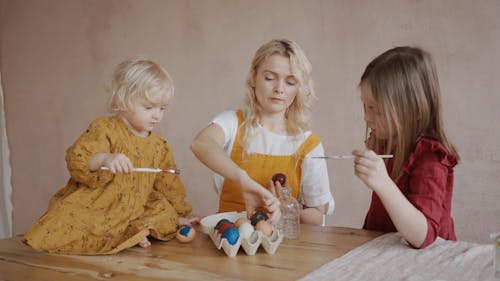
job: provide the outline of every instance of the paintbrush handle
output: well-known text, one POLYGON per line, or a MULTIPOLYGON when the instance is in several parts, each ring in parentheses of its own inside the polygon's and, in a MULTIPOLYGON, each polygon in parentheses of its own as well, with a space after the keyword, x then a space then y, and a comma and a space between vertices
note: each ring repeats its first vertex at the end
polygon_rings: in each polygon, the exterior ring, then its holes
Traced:
MULTIPOLYGON (((148 168, 134 168, 133 171, 136 172, 150 172, 157 173, 161 172, 168 173, 176 174, 180 174, 180 170, 178 169, 166 169, 148 168)), ((101 167, 101 170, 109 170, 109 168, 107 167, 101 167)))
MULTIPOLYGON (((353 159, 356 157, 353 155, 334 155, 332 156, 318 156, 312 157, 310 158, 317 159, 336 159, 340 160, 345 159, 353 159)), ((384 154, 380 155, 377 155, 381 158, 393 158, 393 155, 389 154, 384 154)))

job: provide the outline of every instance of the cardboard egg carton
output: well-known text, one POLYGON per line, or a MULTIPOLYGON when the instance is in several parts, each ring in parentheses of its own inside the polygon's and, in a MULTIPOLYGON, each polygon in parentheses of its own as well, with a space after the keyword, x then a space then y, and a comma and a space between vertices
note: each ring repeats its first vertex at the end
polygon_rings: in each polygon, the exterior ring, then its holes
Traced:
POLYGON ((283 239, 283 235, 273 228, 273 232, 270 237, 265 235, 260 231, 254 231, 249 238, 243 238, 240 236, 233 246, 231 245, 226 238, 222 238, 222 236, 217 229, 214 229, 215 224, 221 219, 225 218, 233 222, 241 217, 247 217, 245 212, 238 213, 236 212, 229 212, 225 213, 221 213, 203 218, 201 222, 203 232, 209 235, 218 250, 223 249, 227 256, 234 257, 238 252, 241 246, 247 255, 255 255, 255 254, 261 245, 268 254, 274 254, 281 243, 283 239))

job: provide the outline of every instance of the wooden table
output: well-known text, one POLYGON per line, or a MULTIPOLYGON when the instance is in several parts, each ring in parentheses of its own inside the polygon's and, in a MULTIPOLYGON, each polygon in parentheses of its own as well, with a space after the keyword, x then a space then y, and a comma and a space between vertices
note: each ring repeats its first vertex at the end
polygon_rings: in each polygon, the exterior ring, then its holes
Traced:
POLYGON ((199 231, 193 243, 183 244, 174 239, 167 242, 153 241, 153 245, 146 249, 135 247, 115 255, 105 256, 85 256, 59 255, 37 252, 20 242, 20 236, 9 239, 0 240, 0 281, 31 280, 29 281, 42 280, 52 281, 61 280, 69 281, 78 280, 244 280, 295 280, 370 240, 382 233, 356 229, 337 227, 324 227, 301 225, 301 238, 297 240, 285 240, 274 255, 267 254, 261 246, 255 256, 249 256, 241 249, 237 256, 232 258, 225 255, 224 250, 218 250, 208 236, 199 231))

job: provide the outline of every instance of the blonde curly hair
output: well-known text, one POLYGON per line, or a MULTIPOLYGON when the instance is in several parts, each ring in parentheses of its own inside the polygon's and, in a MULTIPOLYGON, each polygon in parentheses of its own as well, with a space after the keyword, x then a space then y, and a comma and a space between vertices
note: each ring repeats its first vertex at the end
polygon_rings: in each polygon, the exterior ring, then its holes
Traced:
POLYGON ((161 93, 161 103, 167 105, 174 94, 174 86, 171 78, 167 71, 158 64, 150 60, 144 59, 132 59, 121 62, 116 68, 114 72, 111 84, 109 88, 110 96, 108 102, 108 112, 115 113, 131 110, 132 106, 132 99, 137 96, 141 96, 150 102, 154 103, 158 103, 158 93, 161 93))

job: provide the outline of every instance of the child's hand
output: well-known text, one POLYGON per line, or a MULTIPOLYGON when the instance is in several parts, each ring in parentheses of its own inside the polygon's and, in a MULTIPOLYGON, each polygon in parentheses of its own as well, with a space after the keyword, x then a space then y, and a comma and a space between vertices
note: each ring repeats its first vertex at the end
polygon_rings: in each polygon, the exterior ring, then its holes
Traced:
POLYGON ((182 226, 189 225, 187 226, 192 226, 194 224, 199 224, 200 222, 200 218, 196 216, 192 216, 194 217, 179 217, 179 225, 182 226))
POLYGON ((132 163, 128 157, 126 155, 119 153, 111 154, 113 153, 107 153, 104 157, 102 164, 102 167, 107 167, 112 174, 119 172, 127 173, 132 172, 134 167, 133 167, 132 163))
POLYGON ((359 178, 370 188, 376 192, 388 184, 388 182, 392 181, 388 175, 385 164, 382 158, 377 155, 374 151, 370 150, 363 151, 355 150, 351 153, 355 156, 354 163, 354 169, 355 175, 359 178))

